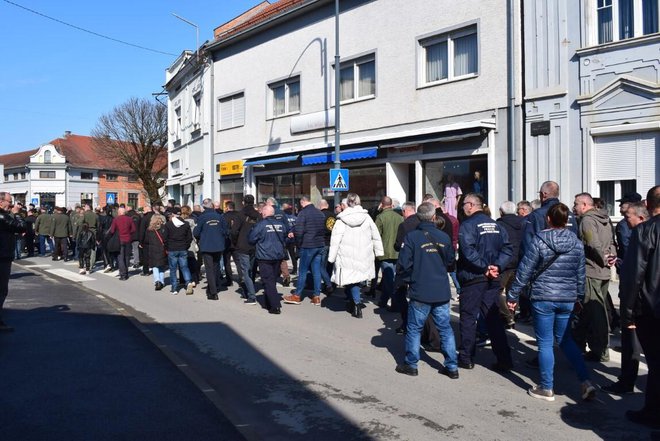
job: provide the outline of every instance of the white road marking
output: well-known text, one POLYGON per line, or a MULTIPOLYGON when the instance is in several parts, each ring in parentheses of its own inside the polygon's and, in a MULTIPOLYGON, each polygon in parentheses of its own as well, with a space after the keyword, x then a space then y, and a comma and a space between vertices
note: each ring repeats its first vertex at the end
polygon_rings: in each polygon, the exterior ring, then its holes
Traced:
POLYGON ((45 271, 55 275, 75 282, 79 282, 94 281, 95 279, 88 277, 84 275, 77 274, 65 269, 49 269, 45 271))
POLYGON ((101 299, 105 299, 106 297, 102 295, 98 294, 97 293, 96 297, 101 299))
POLYGON ((32 264, 28 265, 22 265, 26 268, 49 268, 52 266, 49 264, 32 264))

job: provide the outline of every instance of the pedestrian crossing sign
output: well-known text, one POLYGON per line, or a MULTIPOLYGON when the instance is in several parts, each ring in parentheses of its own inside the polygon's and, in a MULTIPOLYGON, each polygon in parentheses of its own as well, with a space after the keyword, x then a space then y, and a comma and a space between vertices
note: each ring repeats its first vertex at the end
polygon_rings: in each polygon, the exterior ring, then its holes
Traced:
POLYGON ((106 197, 106 200, 107 204, 114 204, 115 202, 114 194, 112 193, 108 193, 106 197))
POLYGON ((336 191, 349 191, 349 169, 330 169, 330 184, 331 190, 336 191))

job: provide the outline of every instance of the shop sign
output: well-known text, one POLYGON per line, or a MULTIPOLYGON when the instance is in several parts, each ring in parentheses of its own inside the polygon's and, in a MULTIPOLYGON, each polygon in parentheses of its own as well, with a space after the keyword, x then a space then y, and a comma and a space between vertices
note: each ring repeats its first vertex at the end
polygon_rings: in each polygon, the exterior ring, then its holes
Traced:
POLYGON ((335 191, 330 188, 326 187, 322 188, 322 194, 324 198, 327 197, 333 197, 335 193, 335 191))
POLYGON ((243 163, 242 159, 237 161, 232 161, 221 163, 220 162, 219 173, 222 176, 228 175, 243 174, 243 163))

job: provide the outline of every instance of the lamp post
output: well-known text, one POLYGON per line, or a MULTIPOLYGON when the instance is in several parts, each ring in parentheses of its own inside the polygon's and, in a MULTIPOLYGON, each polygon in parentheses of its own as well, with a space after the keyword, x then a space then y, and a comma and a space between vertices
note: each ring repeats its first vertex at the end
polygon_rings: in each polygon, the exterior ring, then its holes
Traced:
MULTIPOLYGON (((334 167, 336 169, 341 169, 340 152, 340 70, 339 33, 339 0, 335 0, 335 135, 334 148, 335 152, 334 167)), ((334 196, 334 207, 340 203, 340 197, 339 193, 335 191, 334 196)))
POLYGON ((173 16, 178 19, 196 28, 196 41, 195 52, 197 56, 198 59, 199 57, 199 27, 195 24, 188 20, 180 16, 175 13, 172 13, 173 16))

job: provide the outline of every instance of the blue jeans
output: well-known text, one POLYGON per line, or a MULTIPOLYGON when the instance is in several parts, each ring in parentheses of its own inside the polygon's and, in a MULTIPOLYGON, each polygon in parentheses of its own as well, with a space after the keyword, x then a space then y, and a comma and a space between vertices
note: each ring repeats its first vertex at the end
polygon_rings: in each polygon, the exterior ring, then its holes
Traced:
POLYGON ((381 260, 380 265, 382 274, 381 278, 382 284, 382 294, 378 302, 379 306, 384 307, 386 306, 389 299, 393 298, 394 294, 394 284, 396 264, 396 260, 381 260))
POLYGON ((428 315, 431 314, 432 318, 440 336, 441 342, 441 350, 445 359, 444 366, 451 371, 455 371, 459 368, 457 364, 458 360, 456 350, 456 345, 453 330, 450 324, 450 315, 449 302, 428 304, 420 302, 414 300, 410 300, 408 310, 408 318, 407 331, 405 341, 405 347, 406 353, 404 363, 416 369, 419 358, 419 350, 421 338, 421 333, 428 315))
POLYGON ((164 274, 166 269, 163 265, 163 267, 153 267, 152 270, 153 277, 154 283, 159 282, 163 283, 164 285, 164 274))
POLYGON ((180 268, 183 274, 184 280, 186 285, 192 281, 191 275, 188 267, 187 258, 187 250, 180 251, 169 251, 168 256, 168 260, 170 272, 170 279, 172 292, 178 290, 177 268, 180 268))
POLYGON ((243 282, 247 291, 248 292, 244 293, 249 300, 256 300, 256 293, 252 277, 252 271, 254 260, 254 255, 248 254, 238 253, 240 270, 239 269, 239 273, 242 273, 243 278, 243 282))
POLYGON ((39 235, 39 252, 40 256, 44 256, 46 252, 46 243, 48 244, 49 250, 52 253, 54 250, 54 244, 53 240, 50 236, 44 235, 39 235))
POLYGON ((533 320, 539 353, 540 387, 544 389, 553 390, 554 354, 553 347, 555 339, 570 363, 576 371, 579 381, 582 382, 589 379, 589 375, 581 353, 571 334, 568 326, 574 304, 569 302, 532 301, 533 320))
POLYGON ((460 295, 461 291, 461 287, 459 282, 458 281, 456 272, 454 271, 455 272, 450 272, 449 275, 451 278, 455 287, 457 294, 460 295))
POLYGON ((317 296, 320 295, 321 285, 321 260, 323 247, 319 247, 317 248, 301 248, 299 251, 300 262, 299 263, 299 276, 296 289, 296 294, 302 298, 302 294, 305 287, 307 276, 307 272, 311 269, 313 280, 313 296, 317 296))
POLYGON ((357 283, 359 284, 347 284, 344 288, 344 290, 348 298, 353 300, 354 303, 357 304, 361 303, 361 284, 357 283))
POLYGON ((320 265, 321 277, 326 287, 332 286, 331 278, 328 271, 328 264, 327 260, 329 251, 329 246, 324 246, 321 253, 321 263, 320 265))
POLYGON ((23 245, 23 238, 18 236, 16 236, 15 245, 15 257, 16 259, 20 259, 22 255, 23 245))

